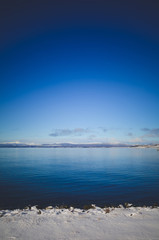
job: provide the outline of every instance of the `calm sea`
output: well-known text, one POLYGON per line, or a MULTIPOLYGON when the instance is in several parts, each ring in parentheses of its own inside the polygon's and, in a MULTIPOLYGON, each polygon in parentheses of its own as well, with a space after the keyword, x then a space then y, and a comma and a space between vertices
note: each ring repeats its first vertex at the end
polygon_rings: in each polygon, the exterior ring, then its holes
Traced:
POLYGON ((0 148, 0 208, 5 209, 22 208, 27 205, 38 205, 42 207, 50 205, 71 205, 81 207, 85 205, 94 203, 99 206, 110 205, 116 205, 128 202, 138 205, 150 205, 155 203, 159 203, 159 151, 152 149, 106 148, 93 149, 75 148, 46 149, 42 148, 0 148))

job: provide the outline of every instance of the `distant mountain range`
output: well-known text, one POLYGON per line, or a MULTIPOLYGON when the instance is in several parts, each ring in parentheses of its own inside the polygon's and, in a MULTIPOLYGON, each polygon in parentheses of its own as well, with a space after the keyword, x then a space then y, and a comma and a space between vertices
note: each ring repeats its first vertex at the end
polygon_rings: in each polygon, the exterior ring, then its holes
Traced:
POLYGON ((0 148, 104 148, 121 147, 129 147, 134 148, 132 147, 141 148, 155 148, 159 149, 159 144, 139 145, 135 145, 123 144, 116 144, 98 143, 84 143, 80 144, 72 143, 64 143, 46 144, 35 144, 11 143, 0 143, 0 148))

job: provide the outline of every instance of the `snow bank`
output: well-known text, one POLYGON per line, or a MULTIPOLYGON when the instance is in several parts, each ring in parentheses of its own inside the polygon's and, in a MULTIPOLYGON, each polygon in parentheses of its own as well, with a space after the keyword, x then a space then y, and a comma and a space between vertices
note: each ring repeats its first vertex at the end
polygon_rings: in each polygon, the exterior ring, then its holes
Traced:
POLYGON ((122 206, 119 208, 106 208, 102 209, 98 207, 85 211, 81 209, 72 208, 68 209, 58 209, 50 207, 46 209, 40 210, 35 207, 23 210, 4 210, 0 211, 0 239, 3 240, 13 239, 26 240, 86 240, 141 240, 159 240, 159 208, 142 207, 133 207, 123 208, 122 206))

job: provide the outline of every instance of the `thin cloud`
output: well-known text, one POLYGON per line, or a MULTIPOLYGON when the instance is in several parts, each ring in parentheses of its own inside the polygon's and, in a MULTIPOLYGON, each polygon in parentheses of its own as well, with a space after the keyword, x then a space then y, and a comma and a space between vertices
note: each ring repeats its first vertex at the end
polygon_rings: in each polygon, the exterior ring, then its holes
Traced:
POLYGON ((130 132, 126 135, 129 136, 133 136, 133 133, 130 132))
POLYGON ((108 131, 106 130, 109 130, 104 127, 98 127, 98 129, 99 129, 105 133, 106 132, 108 131))
POLYGON ((79 136, 84 135, 84 134, 89 132, 90 131, 87 127, 87 129, 81 128, 77 128, 73 129, 56 129, 52 131, 53 132, 48 135, 53 137, 57 137, 61 136, 59 137, 68 136, 74 136, 72 135, 77 136, 79 136))
POLYGON ((150 129, 146 128, 144 128, 143 131, 148 132, 146 134, 141 137, 146 137, 144 138, 149 137, 147 138, 151 137, 149 138, 154 137, 159 137, 159 128, 150 129))
POLYGON ((153 129, 149 130, 148 134, 145 135, 145 137, 159 137, 159 128, 155 128, 157 129, 153 129))
POLYGON ((89 136, 89 139, 93 139, 96 138, 96 135, 93 134, 89 136))
POLYGON ((103 128, 103 132, 107 132, 107 129, 103 128))
POLYGON ((137 144, 138 143, 142 143, 143 142, 143 138, 141 137, 135 137, 137 138, 133 138, 129 140, 130 143, 134 143, 137 144))
POLYGON ((51 133, 48 135, 54 137, 63 136, 67 136, 71 135, 72 131, 68 129, 56 129, 51 133))
POLYGON ((141 130, 146 132, 151 130, 148 128, 142 128, 141 130))

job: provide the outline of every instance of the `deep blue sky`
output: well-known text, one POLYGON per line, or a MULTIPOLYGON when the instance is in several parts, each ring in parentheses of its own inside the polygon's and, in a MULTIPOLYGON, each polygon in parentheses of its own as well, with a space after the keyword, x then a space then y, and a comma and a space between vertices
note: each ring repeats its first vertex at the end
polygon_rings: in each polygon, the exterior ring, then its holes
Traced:
POLYGON ((25 142, 44 143, 67 142, 145 143, 159 143, 159 13, 159 0, 109 1, 92 0, 56 1, 0 0, 0 29, 1 33, 0 48, 0 142, 25 142))

